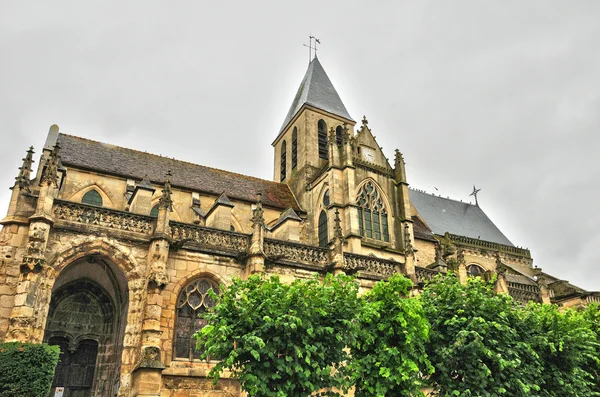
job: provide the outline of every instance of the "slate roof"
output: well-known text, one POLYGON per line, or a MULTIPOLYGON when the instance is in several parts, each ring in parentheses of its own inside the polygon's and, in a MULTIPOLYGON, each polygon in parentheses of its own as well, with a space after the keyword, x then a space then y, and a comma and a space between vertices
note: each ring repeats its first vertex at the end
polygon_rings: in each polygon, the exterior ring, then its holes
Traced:
POLYGON ((316 56, 310 63, 286 117, 280 130, 281 133, 298 112, 304 104, 310 105, 349 120, 354 121, 346 109, 332 83, 323 68, 316 56))
POLYGON ((421 219, 416 216, 412 216, 411 218, 413 222, 413 228, 414 238, 428 241, 437 242, 437 240, 434 236, 433 232, 429 228, 429 227, 422 222, 421 219))
POLYGON ((514 246, 478 206, 440 197, 409 188, 409 196, 411 202, 429 227, 436 235, 442 235, 448 232, 452 234, 469 237, 510 246, 514 246))
POLYGON ((167 170, 172 170, 172 185, 190 190, 217 195, 224 193, 229 197, 255 203, 257 193, 262 193, 262 200, 264 205, 282 209, 292 208, 301 211, 295 198, 287 185, 182 161, 90 140, 60 133, 58 137, 58 141, 61 147, 61 158, 64 165, 120 176, 139 181, 146 177, 151 181, 160 185, 164 183, 167 170))

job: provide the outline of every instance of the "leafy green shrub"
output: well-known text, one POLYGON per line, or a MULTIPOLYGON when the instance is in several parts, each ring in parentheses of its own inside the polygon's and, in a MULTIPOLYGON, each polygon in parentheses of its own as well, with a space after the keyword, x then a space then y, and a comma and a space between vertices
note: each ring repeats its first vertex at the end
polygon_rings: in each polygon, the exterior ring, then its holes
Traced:
POLYGON ((49 393, 53 378, 55 369, 59 359, 60 349, 56 346, 49 346, 45 344, 38 344, 14 342, 0 343, 0 397, 47 397, 49 393))
POLYGON ((467 285, 462 285, 454 274, 436 280, 425 289, 422 296, 425 313, 431 325, 430 340, 427 349, 428 357, 435 369, 429 380, 437 396, 448 397, 452 396, 463 397, 534 396, 539 395, 540 387, 539 382, 543 369, 539 356, 530 343, 526 328, 519 317, 522 310, 508 295, 494 293, 493 282, 487 282, 479 278, 469 278, 467 285))
POLYGON ((351 358, 347 346, 351 345, 355 332, 354 320, 359 305, 357 284, 349 277, 327 275, 323 281, 316 278, 306 280, 298 279, 289 284, 282 283, 277 276, 265 277, 254 275, 246 280, 234 279, 231 285, 224 286, 221 296, 212 296, 219 303, 203 317, 209 322, 196 336, 205 356, 222 357, 221 361, 210 371, 209 376, 216 380, 225 369, 229 369, 240 382, 243 390, 253 397, 276 397, 337 396, 352 385, 345 363, 351 358))
POLYGON ((423 378, 434 371, 428 359, 425 350, 428 339, 429 327, 420 299, 408 297, 413 284, 410 280, 400 275, 395 275, 387 280, 378 282, 371 290, 360 298, 364 302, 357 316, 357 336, 351 348, 352 359, 349 364, 353 371, 356 389, 355 396, 360 397, 394 396, 399 397, 411 397, 422 396, 423 378))

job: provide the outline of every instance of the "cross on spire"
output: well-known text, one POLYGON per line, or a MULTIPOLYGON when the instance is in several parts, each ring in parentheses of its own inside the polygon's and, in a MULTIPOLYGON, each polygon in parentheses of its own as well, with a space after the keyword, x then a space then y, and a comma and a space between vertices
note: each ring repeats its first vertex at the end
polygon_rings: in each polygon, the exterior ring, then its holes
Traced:
POLYGON ((473 185, 473 192, 468 196, 474 196, 477 207, 478 205, 479 207, 478 202, 477 195, 480 190, 481 192, 481 189, 476 189, 475 185, 473 185))
POLYGON ((309 63, 313 60, 312 54, 312 50, 314 50, 315 54, 315 58, 317 55, 317 44, 321 44, 319 39, 314 36, 310 35, 309 38, 309 45, 304 44, 302 45, 309 48, 309 63), (314 45, 313 47, 313 43, 314 41, 314 45))

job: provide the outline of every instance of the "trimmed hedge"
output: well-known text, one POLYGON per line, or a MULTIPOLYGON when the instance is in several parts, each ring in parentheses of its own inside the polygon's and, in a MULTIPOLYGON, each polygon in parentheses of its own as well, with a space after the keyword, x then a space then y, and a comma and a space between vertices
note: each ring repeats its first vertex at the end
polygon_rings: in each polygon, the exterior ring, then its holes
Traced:
POLYGON ((14 342, 0 343, 0 397, 48 397, 53 378, 55 369, 59 359, 60 351, 59 346, 51 346, 44 344, 38 344, 14 342))

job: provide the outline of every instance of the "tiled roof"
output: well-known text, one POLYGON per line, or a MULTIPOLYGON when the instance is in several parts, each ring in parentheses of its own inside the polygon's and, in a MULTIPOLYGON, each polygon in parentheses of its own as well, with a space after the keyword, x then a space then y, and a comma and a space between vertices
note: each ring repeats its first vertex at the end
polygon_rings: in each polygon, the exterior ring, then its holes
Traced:
POLYGON ((514 246, 504 235, 478 206, 440 197, 412 189, 409 192, 410 201, 427 224, 435 234, 442 235, 447 232, 454 234, 510 246, 514 246))
POLYGON ((414 238, 418 239, 431 241, 436 243, 437 239, 434 236, 433 232, 421 221, 421 219, 416 216, 412 216, 411 218, 413 221, 413 228, 414 238))
POLYGON ((129 178, 138 181, 145 177, 157 184, 163 184, 168 170, 172 172, 172 185, 190 190, 212 194, 217 196, 224 192, 228 197, 255 203, 257 193, 262 193, 262 200, 264 205, 281 209, 292 208, 296 210, 300 210, 298 203, 287 185, 195 164, 90 140, 60 133, 58 137, 58 141, 61 147, 61 158, 64 165, 96 171, 129 178))
POLYGON ((324 70, 316 56, 310 63, 308 68, 281 128, 280 132, 284 130, 304 104, 310 105, 341 117, 351 121, 354 121, 346 109, 332 83, 324 70))

